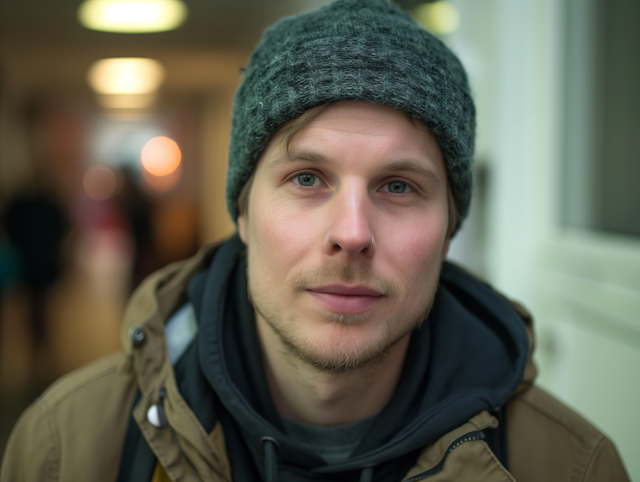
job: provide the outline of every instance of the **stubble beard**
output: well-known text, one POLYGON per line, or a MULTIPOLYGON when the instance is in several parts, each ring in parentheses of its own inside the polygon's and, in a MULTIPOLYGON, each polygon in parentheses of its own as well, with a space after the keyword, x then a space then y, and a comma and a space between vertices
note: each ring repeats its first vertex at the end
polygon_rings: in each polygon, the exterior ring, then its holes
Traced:
MULTIPOLYGON (((248 272, 248 293, 257 315, 263 320, 278 338, 285 356, 294 362, 299 361, 319 372, 329 374, 343 374, 371 367, 383 361, 391 349, 399 342, 422 324, 431 310, 437 286, 437 281, 428 296, 426 307, 412 323, 406 323, 403 329, 398 329, 398 322, 403 323, 392 314, 383 319, 372 340, 349 347, 344 341, 330 347, 318 347, 318 343, 299 329, 302 323, 294 314, 286 320, 269 310, 269 303, 252 296, 250 269, 248 272)), ((304 291, 307 287, 321 285, 323 281, 331 282, 337 280, 351 282, 356 281, 379 290, 392 299, 399 297, 400 289, 395 281, 383 278, 372 272, 369 268, 352 265, 339 264, 322 267, 297 277, 292 284, 294 292, 304 291)), ((368 322, 373 316, 372 312, 356 314, 335 313, 320 308, 317 313, 328 323, 333 324, 335 329, 348 331, 350 327, 358 326, 368 322)))

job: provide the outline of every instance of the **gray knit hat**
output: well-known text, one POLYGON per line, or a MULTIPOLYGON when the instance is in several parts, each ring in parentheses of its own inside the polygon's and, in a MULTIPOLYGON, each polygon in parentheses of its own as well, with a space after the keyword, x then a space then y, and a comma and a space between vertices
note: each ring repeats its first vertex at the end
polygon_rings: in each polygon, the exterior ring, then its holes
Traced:
POLYGON ((360 100, 387 105, 402 111, 423 122, 434 134, 442 151, 456 206, 461 219, 467 215, 471 198, 472 178, 471 168, 475 133, 475 107, 471 97, 466 74, 458 58, 439 40, 422 28, 404 12, 383 0, 339 0, 315 11, 282 19, 267 30, 251 58, 234 101, 227 187, 227 203, 232 219, 236 220, 238 215, 238 197, 273 134, 287 121, 300 115, 315 105, 339 101, 360 100))

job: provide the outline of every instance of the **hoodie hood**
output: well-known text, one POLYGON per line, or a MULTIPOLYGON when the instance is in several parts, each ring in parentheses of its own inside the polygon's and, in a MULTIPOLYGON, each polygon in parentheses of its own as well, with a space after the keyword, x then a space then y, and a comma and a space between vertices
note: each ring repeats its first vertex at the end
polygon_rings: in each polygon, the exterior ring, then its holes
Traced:
MULTIPOLYGON (((215 395, 215 417, 194 411, 201 421, 217 418, 221 421, 228 444, 236 442, 239 450, 248 451, 264 479, 264 467, 269 465, 269 451, 276 447, 279 480, 321 480, 324 475, 331 474, 332 479, 375 465, 376 480, 385 480, 381 475, 392 472, 399 462, 411 467, 419 450, 483 411, 494 412, 504 405, 523 382, 530 346, 523 318, 507 301, 484 284, 449 263, 444 264, 433 306, 428 318, 412 335, 402 376, 391 400, 375 418, 359 446, 347 461, 330 465, 317 455, 306 451, 287 436, 269 394, 259 345, 254 327, 253 309, 247 298, 245 249, 239 238, 235 236, 219 248, 209 267, 196 275, 190 283, 188 292, 199 322, 198 340, 189 359, 198 364, 202 377, 215 395)), ((233 472, 235 450, 228 450, 233 472)))

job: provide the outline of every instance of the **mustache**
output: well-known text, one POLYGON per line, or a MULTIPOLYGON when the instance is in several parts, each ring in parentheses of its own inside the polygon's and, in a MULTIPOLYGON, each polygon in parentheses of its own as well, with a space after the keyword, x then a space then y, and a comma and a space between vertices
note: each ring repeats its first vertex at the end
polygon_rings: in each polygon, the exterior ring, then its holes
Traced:
POLYGON ((400 294, 400 284, 394 279, 384 275, 368 264, 360 262, 346 263, 342 261, 330 261, 318 267, 298 274, 294 278, 292 285, 294 292, 300 292, 317 287, 340 282, 354 284, 359 284, 375 290, 388 298, 398 298, 400 294))

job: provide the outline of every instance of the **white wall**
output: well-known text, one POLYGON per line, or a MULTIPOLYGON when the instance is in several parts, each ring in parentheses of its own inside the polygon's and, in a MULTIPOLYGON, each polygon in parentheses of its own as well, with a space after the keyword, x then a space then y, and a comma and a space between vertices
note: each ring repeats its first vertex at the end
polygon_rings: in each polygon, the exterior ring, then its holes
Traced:
MULTIPOLYGON (((499 290, 525 304, 534 313, 538 343, 536 359, 541 372, 537 382, 584 415, 614 440, 620 451, 632 479, 640 480, 640 444, 636 435, 640 432, 640 316, 640 240, 586 231, 577 232, 560 226, 560 171, 563 148, 562 102, 564 73, 564 8, 566 0, 455 0, 461 15, 460 28, 445 41, 461 56, 468 69, 478 109, 479 124, 477 158, 488 174, 487 191, 482 198, 484 206, 475 206, 467 223, 452 245, 451 257, 479 271, 499 290)), ((585 1, 573 4, 579 8, 587 8, 585 1)))

